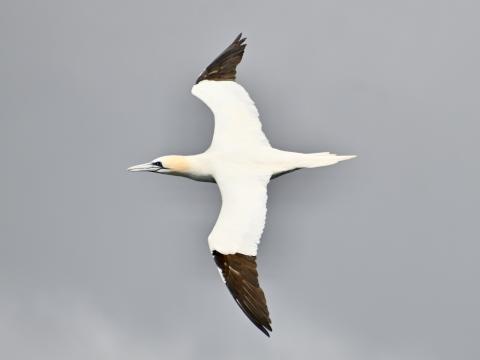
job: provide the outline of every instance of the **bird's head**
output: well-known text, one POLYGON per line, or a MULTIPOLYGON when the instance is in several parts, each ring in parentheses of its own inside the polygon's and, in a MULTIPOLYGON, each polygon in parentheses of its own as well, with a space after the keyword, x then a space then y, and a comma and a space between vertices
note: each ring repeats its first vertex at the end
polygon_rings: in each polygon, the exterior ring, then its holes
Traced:
POLYGON ((150 162, 133 166, 126 169, 133 172, 145 171, 164 174, 168 174, 175 175, 187 173, 189 172, 190 166, 188 159, 184 156, 174 155, 167 156, 163 156, 155 159, 150 162))

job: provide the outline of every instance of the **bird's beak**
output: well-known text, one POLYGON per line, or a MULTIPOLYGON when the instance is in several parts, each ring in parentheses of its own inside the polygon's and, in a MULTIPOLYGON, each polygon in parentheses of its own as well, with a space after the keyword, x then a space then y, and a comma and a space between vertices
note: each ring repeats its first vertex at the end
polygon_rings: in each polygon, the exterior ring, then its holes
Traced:
POLYGON ((143 163, 145 164, 141 164, 130 167, 126 170, 134 172, 145 171, 156 172, 161 168, 150 163, 143 163))

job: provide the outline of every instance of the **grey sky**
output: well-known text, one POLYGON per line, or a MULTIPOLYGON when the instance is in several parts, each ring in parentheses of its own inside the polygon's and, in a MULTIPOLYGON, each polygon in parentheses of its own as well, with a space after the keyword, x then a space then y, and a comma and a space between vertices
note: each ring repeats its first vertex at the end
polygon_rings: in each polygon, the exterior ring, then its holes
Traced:
POLYGON ((376 359, 478 359, 480 247, 478 225, 480 63, 478 1, 250 1, 228 4, 224 1, 0 1, 0 157, 2 169, 0 199, 0 359, 34 359, 290 359, 295 358, 339 360, 376 359), (276 148, 358 154, 359 158, 331 167, 290 174, 270 183, 267 223, 259 254, 260 279, 267 296, 273 323, 272 339, 265 338, 241 313, 222 284, 208 250, 206 238, 217 217, 221 199, 215 186, 175 177, 126 173, 127 167, 164 154, 202 152, 209 144, 213 123, 209 110, 189 93, 196 76, 241 30, 249 40, 238 78, 257 102, 267 136, 276 148))

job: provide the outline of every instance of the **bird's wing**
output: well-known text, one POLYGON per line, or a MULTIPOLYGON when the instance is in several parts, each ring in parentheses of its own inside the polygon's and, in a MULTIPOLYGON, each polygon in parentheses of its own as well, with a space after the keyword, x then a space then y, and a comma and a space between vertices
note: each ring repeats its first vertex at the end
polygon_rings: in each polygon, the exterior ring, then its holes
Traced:
POLYGON ((222 176, 216 175, 215 178, 220 190, 222 198, 222 205, 218 219, 208 239, 210 248, 223 279, 234 299, 245 314, 267 337, 272 330, 265 296, 259 284, 256 261, 257 248, 265 224, 267 193, 267 185, 270 178, 270 174, 239 174, 234 171, 229 171, 222 176))
POLYGON ((263 132, 257 108, 247 92, 242 86, 235 82, 236 74, 236 67, 242 58, 246 44, 240 34, 229 47, 222 52, 201 74, 192 89, 192 93, 206 104, 214 114, 215 120, 215 128, 211 147, 225 149, 265 146, 270 146, 268 140, 263 132))

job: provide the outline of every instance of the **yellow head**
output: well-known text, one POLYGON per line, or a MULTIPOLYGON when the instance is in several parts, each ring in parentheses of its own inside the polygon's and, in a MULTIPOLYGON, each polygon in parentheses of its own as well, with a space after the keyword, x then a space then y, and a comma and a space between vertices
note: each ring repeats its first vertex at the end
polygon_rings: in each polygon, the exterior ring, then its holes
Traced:
POLYGON ((174 155, 160 157, 155 159, 150 162, 134 166, 127 169, 130 171, 145 171, 166 174, 184 174, 189 172, 191 168, 188 160, 186 156, 174 155))

